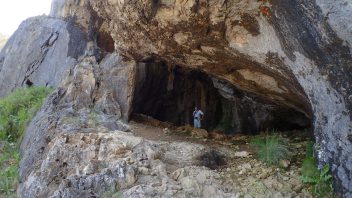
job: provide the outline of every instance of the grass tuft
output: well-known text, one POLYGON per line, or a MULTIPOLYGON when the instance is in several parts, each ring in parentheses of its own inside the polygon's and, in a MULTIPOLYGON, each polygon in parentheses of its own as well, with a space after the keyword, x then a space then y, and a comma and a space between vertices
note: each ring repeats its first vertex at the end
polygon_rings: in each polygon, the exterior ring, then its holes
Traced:
POLYGON ((281 160, 286 159, 290 156, 290 151, 288 147, 288 140, 276 134, 272 135, 258 136, 252 138, 250 142, 251 147, 256 151, 256 155, 258 159, 264 162, 269 165, 278 165, 281 160))

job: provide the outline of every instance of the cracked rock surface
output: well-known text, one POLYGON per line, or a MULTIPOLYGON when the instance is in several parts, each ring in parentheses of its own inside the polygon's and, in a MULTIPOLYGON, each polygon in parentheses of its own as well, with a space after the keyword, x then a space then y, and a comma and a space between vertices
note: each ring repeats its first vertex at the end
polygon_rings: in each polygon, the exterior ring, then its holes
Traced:
POLYGON ((227 186, 221 185, 218 174, 205 167, 194 167, 197 157, 207 150, 204 146, 187 143, 174 143, 170 144, 161 142, 153 142, 137 137, 125 132, 117 131, 112 131, 108 133, 86 133, 64 134, 58 136, 49 143, 49 150, 45 158, 37 171, 33 171, 28 177, 27 181, 23 185, 23 192, 26 192, 25 197, 79 197, 98 196, 104 192, 113 188, 123 192, 124 197, 236 197, 235 194, 226 191, 227 186), (183 159, 173 172, 169 172, 167 165, 174 158, 183 159))
POLYGON ((6 46, 1 50, 0 57, 0 81, 4 83, 0 83, 0 96, 4 96, 15 88, 28 85, 45 86, 57 86, 63 79, 66 71, 76 65, 78 57, 84 54, 86 46, 86 38, 84 33, 74 25, 59 19, 49 18, 42 16, 29 19, 21 24, 19 28, 9 40, 6 46))

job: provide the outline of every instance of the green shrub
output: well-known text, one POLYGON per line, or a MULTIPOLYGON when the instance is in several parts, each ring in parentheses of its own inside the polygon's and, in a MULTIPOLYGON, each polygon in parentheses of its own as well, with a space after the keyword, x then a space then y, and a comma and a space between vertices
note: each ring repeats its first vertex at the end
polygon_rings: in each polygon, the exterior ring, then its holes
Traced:
POLYGON ((306 156, 304 160, 303 161, 301 169, 301 175, 308 178, 314 178, 318 176, 319 175, 319 171, 317 168, 317 161, 314 155, 313 147, 314 143, 310 141, 307 145, 306 148, 306 156))
POLYGON ((301 169, 301 175, 307 178, 313 178, 318 177, 319 173, 319 169, 317 167, 317 161, 315 157, 306 157, 303 161, 301 169))
POLYGON ((304 160, 303 161, 301 169, 301 176, 300 178, 302 182, 310 185, 311 193, 312 191, 313 196, 318 197, 332 197, 333 188, 332 187, 332 177, 329 173, 330 169, 329 165, 326 164, 320 171, 317 166, 317 161, 313 153, 313 143, 308 143, 306 152, 306 156, 304 160))
POLYGON ((21 88, 16 90, 7 96, 0 99, 0 140, 6 140, 10 142, 14 142, 20 140, 25 130, 25 128, 30 119, 35 115, 37 111, 41 106, 43 101, 46 97, 51 91, 51 89, 43 87, 32 87, 30 88, 21 88))
POLYGON ((272 135, 267 135, 263 137, 261 136, 257 136, 251 139, 250 144, 252 148, 256 151, 256 155, 258 159, 270 165, 278 165, 281 160, 283 159, 287 159, 290 155, 290 151, 288 147, 288 140, 276 134, 272 135))

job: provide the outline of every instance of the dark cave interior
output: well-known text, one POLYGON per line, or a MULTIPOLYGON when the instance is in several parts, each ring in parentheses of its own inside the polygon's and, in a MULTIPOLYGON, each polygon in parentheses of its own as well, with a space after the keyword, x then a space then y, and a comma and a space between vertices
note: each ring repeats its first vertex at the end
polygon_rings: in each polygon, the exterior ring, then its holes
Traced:
POLYGON ((193 125, 192 116, 195 105, 204 112, 204 117, 202 121, 202 128, 211 131, 221 131, 227 134, 256 134, 262 131, 271 130, 285 131, 309 129, 311 126, 311 120, 302 113, 286 106, 276 104, 240 90, 228 83, 224 81, 208 75, 204 72, 197 70, 188 69, 178 66, 169 67, 162 61, 153 59, 139 63, 137 67, 137 79, 133 107, 133 114, 143 114, 154 118, 163 122, 169 122, 176 126, 180 126, 188 124, 193 125))

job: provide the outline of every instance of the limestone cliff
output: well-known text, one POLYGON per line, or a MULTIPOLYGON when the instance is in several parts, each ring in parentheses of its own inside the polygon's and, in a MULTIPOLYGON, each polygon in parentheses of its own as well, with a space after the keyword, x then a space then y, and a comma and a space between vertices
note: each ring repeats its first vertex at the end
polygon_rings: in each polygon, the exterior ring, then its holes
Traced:
MULTIPOLYGON (((334 177, 335 189, 339 196, 352 197, 352 158, 350 154, 352 150, 352 86, 352 36, 351 21, 352 3, 348 1, 331 2, 327 0, 251 0, 247 1, 205 0, 136 0, 130 1, 54 0, 50 17, 40 17, 24 22, 0 54, 0 96, 18 86, 31 85, 49 85, 58 86, 63 79, 68 76, 65 82, 31 124, 22 147, 24 154, 21 170, 23 183, 29 180, 29 175, 39 168, 34 165, 35 160, 40 164, 50 150, 44 145, 63 132, 59 124, 65 116, 59 115, 63 112, 81 117, 80 124, 69 129, 70 133, 81 129, 92 107, 98 108, 102 126, 112 112, 114 121, 119 120, 127 121, 132 113, 139 105, 135 106, 135 93, 139 93, 140 85, 148 82, 148 74, 159 74, 165 78, 150 78, 160 80, 153 84, 165 84, 163 95, 179 93, 174 88, 183 86, 200 91, 194 91, 199 100, 191 102, 192 106, 197 103, 204 108, 218 103, 222 109, 228 109, 239 103, 248 104, 242 111, 239 107, 227 112, 230 116, 223 110, 221 119, 239 126, 249 124, 258 126, 254 130, 261 130, 272 119, 286 115, 298 115, 299 120, 311 120, 320 164, 329 163, 334 177), (205 76, 194 84, 179 85, 176 81, 180 73, 191 76, 192 72, 198 72, 205 76), (209 86, 213 86, 219 96, 225 98, 225 102, 210 99, 204 96, 214 95, 209 86), (58 116, 53 125, 43 125, 43 118, 53 114, 58 116), (157 69, 148 71, 156 65, 161 65, 166 69, 164 73, 157 69), (36 145, 36 140, 42 143, 36 145)), ((208 114, 217 115, 214 109, 208 108, 208 114)), ((23 187, 20 192, 24 195, 28 189, 23 187)), ((178 98, 174 104, 184 104, 178 98)), ((179 114, 186 115, 189 107, 179 114)), ((137 104, 147 105, 143 101, 137 104)), ((157 97, 152 100, 160 102, 157 97)), ((245 130, 242 126, 237 130, 245 130)), ((162 115, 156 111, 155 115, 162 115)))
POLYGON ((0 85, 0 95, 3 96, 16 87, 28 85, 57 86, 61 81, 67 69, 72 68, 77 62, 78 57, 84 54, 87 41, 85 34, 77 27, 72 23, 63 21, 58 19, 49 18, 41 16, 29 19, 21 24, 18 30, 12 35, 7 44, 2 50, 0 54, 0 78, 2 83, 0 85))

